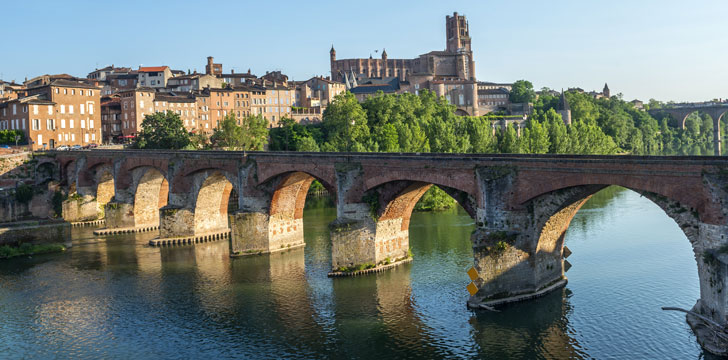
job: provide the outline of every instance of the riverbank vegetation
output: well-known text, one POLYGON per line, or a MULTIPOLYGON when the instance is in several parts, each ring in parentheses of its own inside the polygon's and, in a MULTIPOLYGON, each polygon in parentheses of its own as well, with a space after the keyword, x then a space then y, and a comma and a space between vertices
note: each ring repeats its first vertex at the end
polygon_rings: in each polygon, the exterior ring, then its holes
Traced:
POLYGON ((4 245, 0 246, 0 259, 6 259, 21 256, 26 256, 50 253, 62 252, 66 250, 65 246, 61 244, 42 244, 36 245, 28 243, 23 243, 17 246, 4 245))

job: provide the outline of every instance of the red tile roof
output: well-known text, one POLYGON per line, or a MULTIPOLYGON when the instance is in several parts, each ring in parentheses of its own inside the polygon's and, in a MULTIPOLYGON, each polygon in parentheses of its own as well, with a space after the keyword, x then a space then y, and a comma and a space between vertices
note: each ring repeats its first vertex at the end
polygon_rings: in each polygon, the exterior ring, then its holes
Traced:
POLYGON ((138 71, 141 72, 161 72, 168 68, 168 66, 157 66, 155 67, 140 67, 138 71))

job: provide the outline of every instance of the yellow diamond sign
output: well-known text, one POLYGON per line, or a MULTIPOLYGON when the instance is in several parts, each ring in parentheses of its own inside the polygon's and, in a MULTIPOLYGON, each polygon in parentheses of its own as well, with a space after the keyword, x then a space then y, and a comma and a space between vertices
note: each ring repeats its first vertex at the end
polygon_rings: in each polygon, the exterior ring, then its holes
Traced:
POLYGON ((474 281, 479 277, 479 273, 477 271, 474 267, 471 267, 467 272, 467 273, 472 281, 474 281))
POLYGON ((478 289, 476 285, 472 282, 471 283, 466 286, 468 287, 466 287, 471 296, 475 295, 477 293, 478 289))

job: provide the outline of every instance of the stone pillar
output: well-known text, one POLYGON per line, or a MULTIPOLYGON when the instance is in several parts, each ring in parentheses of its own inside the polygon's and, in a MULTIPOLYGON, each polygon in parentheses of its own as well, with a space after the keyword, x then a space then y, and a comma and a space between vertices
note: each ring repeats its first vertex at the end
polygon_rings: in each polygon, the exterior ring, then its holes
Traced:
POLYGON ((240 256, 254 254, 270 253, 304 246, 303 223, 302 213, 306 195, 313 178, 302 173, 285 174, 262 185, 257 184, 257 169, 255 164, 247 164, 240 169, 239 176, 242 180, 239 202, 240 210, 233 214, 229 215, 231 234, 230 252, 232 256, 240 256))
POLYGON ((78 222, 96 220, 102 217, 103 214, 99 212, 98 206, 96 199, 93 195, 83 195, 80 191, 70 195, 62 204, 62 215, 64 220, 68 222, 78 222))
POLYGON ((159 224, 160 238, 165 239, 165 238, 186 237, 195 235, 195 227, 194 210, 172 205, 168 205, 159 209, 159 224))
POLYGON ((134 221, 133 204, 114 201, 111 201, 105 205, 105 224, 107 229, 124 228, 134 228, 134 221))
POLYGON ((304 246, 303 229, 303 223, 302 218, 296 219, 270 215, 265 211, 249 211, 241 210, 229 216, 231 229, 231 255, 240 255, 270 253, 304 246))
POLYGON ((714 129, 714 155, 717 156, 721 156, 722 154, 722 142, 720 128, 720 119, 721 115, 718 115, 713 117, 714 125, 713 123, 714 129))
POLYGON ((469 299, 468 306, 475 307, 523 300, 541 295, 565 285, 563 250, 564 235, 574 215, 589 196, 604 187, 600 185, 589 185, 562 189, 541 196, 522 206, 510 203, 510 197, 514 189, 515 173, 506 169, 482 169, 478 171, 479 185, 484 195, 477 211, 477 227, 471 237, 474 255, 474 266, 481 277, 475 281, 479 291, 469 299))

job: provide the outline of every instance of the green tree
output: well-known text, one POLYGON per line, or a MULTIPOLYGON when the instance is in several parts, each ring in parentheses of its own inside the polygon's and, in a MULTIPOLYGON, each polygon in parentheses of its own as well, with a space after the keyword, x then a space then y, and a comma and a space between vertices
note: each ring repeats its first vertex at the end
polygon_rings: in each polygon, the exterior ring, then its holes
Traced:
POLYGON ((536 97, 532 82, 525 80, 518 80, 512 85, 512 89, 509 96, 509 100, 513 103, 526 103, 533 102, 536 97))
POLYGON ((544 154, 549 152, 550 146, 549 132, 548 131, 547 126, 543 125, 538 121, 534 119, 529 121, 528 125, 524 130, 521 142, 521 150, 526 153, 531 154, 544 154))
POLYGON ((323 127, 326 134, 326 143, 323 149, 327 151, 367 151, 363 144, 366 144, 370 134, 367 124, 367 118, 366 113, 354 95, 348 91, 344 93, 337 95, 324 112, 323 117, 323 127))
POLYGON ((213 147, 228 150, 242 150, 246 151, 259 150, 263 150, 268 138, 267 122, 261 115, 244 117, 238 121, 233 113, 227 115, 216 129, 210 139, 213 147))
POLYGON ((505 131, 502 132, 498 146, 501 153, 520 153, 520 143, 516 128, 513 123, 507 126, 505 131))
POLYGON ((171 111, 165 113, 157 112, 150 115, 146 115, 141 125, 142 128, 136 139, 135 147, 141 149, 184 149, 190 145, 190 136, 184 127, 183 122, 177 114, 171 111))

